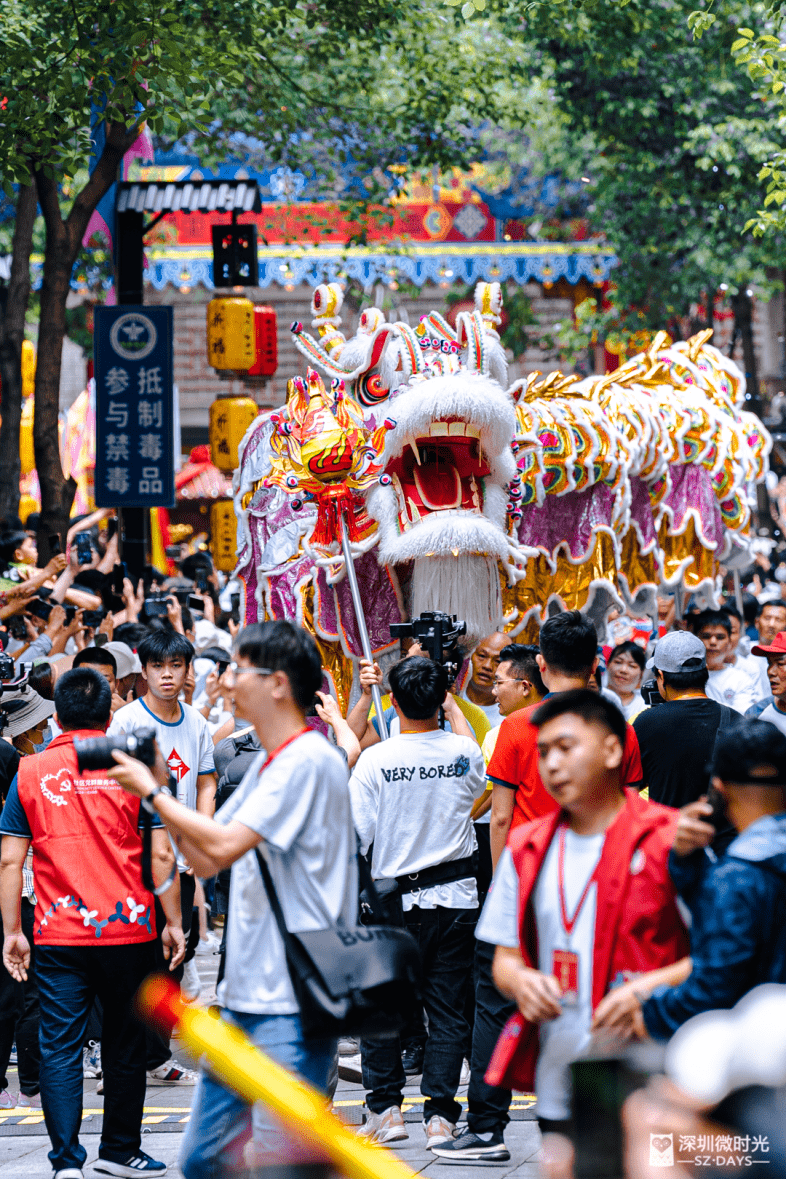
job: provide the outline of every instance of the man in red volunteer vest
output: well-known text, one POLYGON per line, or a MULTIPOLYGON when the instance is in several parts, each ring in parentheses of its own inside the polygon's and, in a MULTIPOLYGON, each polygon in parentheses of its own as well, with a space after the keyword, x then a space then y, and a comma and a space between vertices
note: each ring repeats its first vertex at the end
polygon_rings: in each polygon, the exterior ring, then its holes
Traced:
POLYGON ((560 809, 514 830, 500 860, 476 936, 495 945, 494 978, 499 990, 516 1003, 518 1010, 505 1027, 490 1064, 486 1080, 491 1084, 535 1092, 541 1130, 570 1133, 570 1062, 590 1048, 594 1032, 628 1037, 640 1030, 640 1001, 661 985, 673 985, 689 974, 688 941, 666 864, 679 812, 647 801, 620 783, 627 724, 618 709, 607 699, 587 690, 576 690, 549 697, 531 716, 538 733, 539 768, 543 782, 560 809))
MULTIPOLYGON (((513 713, 502 722, 494 750, 488 765, 488 777, 492 784, 492 811, 490 836, 492 863, 496 867, 510 832, 519 826, 557 809, 554 800, 545 788, 538 767, 537 730, 531 719, 540 705, 536 704, 513 713)), ((537 660, 543 681, 550 695, 586 687, 598 664, 598 640, 594 623, 576 610, 562 612, 546 621, 541 628, 537 660)), ((621 784, 634 786, 641 783, 643 776, 637 738, 632 726, 626 726, 621 771, 621 784)))
MULTIPOLYGON (((102 1058, 105 1083, 102 1137, 94 1172, 118 1176, 163 1175, 168 1168, 140 1150, 146 1078, 145 1032, 132 1013, 132 999, 142 980, 154 969, 155 918, 153 896, 143 884, 139 799, 126 794, 105 770, 79 772, 73 739, 103 737, 109 723, 112 695, 108 682, 95 669, 85 666, 65 672, 54 689, 55 719, 62 732, 43 753, 22 758, 1 817, 0 898, 4 930, 3 961, 11 976, 23 982, 27 976, 31 950, 19 923, 23 861, 32 842, 36 899, 34 936, 40 1005, 41 1081, 42 1104, 52 1149, 49 1155, 56 1179, 81 1179, 86 1152, 79 1142, 83 1094, 82 1049, 88 1017, 96 995, 103 1005, 102 1058)), ((185 952, 176 882, 160 896, 168 923, 162 937, 174 969, 185 952)), ((156 815, 153 822, 151 857, 154 881, 164 883, 175 865, 167 834, 156 815)))

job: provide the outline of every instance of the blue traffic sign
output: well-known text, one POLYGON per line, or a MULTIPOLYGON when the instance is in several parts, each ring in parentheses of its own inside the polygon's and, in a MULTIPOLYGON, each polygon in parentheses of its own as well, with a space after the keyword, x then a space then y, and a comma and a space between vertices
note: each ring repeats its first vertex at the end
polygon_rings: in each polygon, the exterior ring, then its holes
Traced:
POLYGON ((123 306, 95 308, 96 451, 95 498, 98 507, 174 507, 173 309, 169 306, 123 306))

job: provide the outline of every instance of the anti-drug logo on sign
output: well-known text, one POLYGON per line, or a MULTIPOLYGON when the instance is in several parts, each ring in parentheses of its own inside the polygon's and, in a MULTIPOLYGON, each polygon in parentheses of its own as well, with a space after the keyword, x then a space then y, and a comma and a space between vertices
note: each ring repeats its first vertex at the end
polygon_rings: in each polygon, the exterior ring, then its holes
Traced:
POLYGON ((138 361, 147 357, 156 346, 158 335, 155 325, 149 317, 139 312, 130 312, 122 316, 114 322, 110 331, 110 342, 114 351, 123 359, 138 361))

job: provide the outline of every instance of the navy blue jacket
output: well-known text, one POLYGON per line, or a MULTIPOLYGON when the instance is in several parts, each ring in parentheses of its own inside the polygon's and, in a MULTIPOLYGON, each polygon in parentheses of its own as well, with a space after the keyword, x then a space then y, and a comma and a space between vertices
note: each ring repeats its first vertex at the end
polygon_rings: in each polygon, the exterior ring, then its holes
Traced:
POLYGON ((674 988, 659 988, 643 1006, 643 1018, 649 1034, 657 1040, 667 1040, 689 1018, 704 1011, 730 1008, 756 985, 769 982, 786 983, 786 813, 759 819, 735 839, 721 858, 712 863, 712 854, 702 850, 682 858, 670 853, 669 870, 678 892, 692 913, 691 940, 692 972, 685 982, 674 988))

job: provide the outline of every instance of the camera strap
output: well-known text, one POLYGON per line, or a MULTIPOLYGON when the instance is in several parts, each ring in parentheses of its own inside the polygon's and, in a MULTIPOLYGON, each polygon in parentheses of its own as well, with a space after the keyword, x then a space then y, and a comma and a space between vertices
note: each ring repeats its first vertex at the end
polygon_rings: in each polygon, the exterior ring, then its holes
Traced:
POLYGON ((141 865, 143 886, 157 898, 167 891, 173 884, 177 873, 177 861, 175 861, 168 877, 161 885, 156 886, 152 874, 152 815, 141 803, 139 814, 142 821, 142 860, 141 865))

